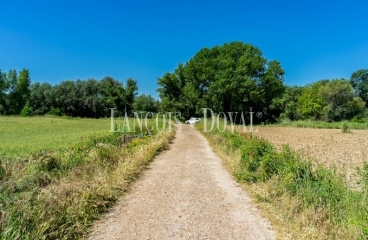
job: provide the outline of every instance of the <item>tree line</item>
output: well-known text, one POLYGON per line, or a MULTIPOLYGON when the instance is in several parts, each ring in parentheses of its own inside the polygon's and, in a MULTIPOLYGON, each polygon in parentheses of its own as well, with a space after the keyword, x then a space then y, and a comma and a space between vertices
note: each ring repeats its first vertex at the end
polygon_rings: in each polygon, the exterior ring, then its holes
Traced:
POLYGON ((110 116, 110 108, 116 108, 115 113, 122 114, 126 111, 129 115, 135 109, 138 111, 157 111, 157 102, 149 95, 145 95, 137 96, 138 89, 138 85, 137 81, 131 78, 127 79, 125 84, 111 77, 104 77, 100 81, 92 78, 85 80, 63 81, 55 85, 48 83, 41 83, 37 82, 32 84, 28 69, 22 69, 18 74, 16 70, 10 70, 6 73, 0 72, 0 115, 22 115, 24 116, 49 114, 54 115, 63 115, 75 117, 84 117, 93 118, 106 117, 110 116))
POLYGON ((110 108, 116 108, 115 112, 121 115, 126 111, 129 115, 134 111, 157 112, 180 112, 182 117, 202 116, 204 108, 211 108, 215 113, 224 112, 249 112, 250 107, 257 112, 263 112, 263 117, 259 121, 276 121, 282 119, 298 120, 303 119, 309 119, 329 121, 337 121, 351 119, 359 119, 368 117, 367 105, 368 101, 368 69, 360 69, 353 73, 350 79, 328 79, 320 80, 305 86, 289 86, 284 84, 284 76, 285 72, 278 60, 266 60, 259 48, 242 42, 232 42, 210 48, 202 48, 195 56, 185 63, 180 63, 174 71, 166 73, 158 79, 158 90, 161 101, 155 100, 152 96, 143 94, 138 96, 138 82, 131 78, 127 79, 125 84, 111 77, 105 77, 100 80, 93 79, 69 81, 63 81, 55 85, 47 83, 31 83, 30 75, 28 69, 23 69, 19 73, 15 70, 10 70, 6 73, 0 71, 0 115, 15 115, 20 114, 24 116, 48 114, 95 118, 110 116, 110 108))
POLYGON ((282 96, 274 99, 272 108, 280 110, 280 119, 301 120, 307 119, 328 121, 328 122, 354 119, 357 120, 368 117, 367 104, 367 92, 358 90, 361 88, 365 88, 368 83, 368 69, 363 69, 357 71, 352 74, 351 79, 326 79, 315 82, 302 87, 296 86, 286 86, 282 96))
POLYGON ((321 80, 305 86, 288 86, 284 84, 284 70, 279 62, 275 60, 268 61, 257 47, 239 42, 232 42, 210 48, 203 48, 192 58, 184 64, 180 63, 174 72, 166 73, 158 79, 158 90, 161 100, 161 111, 179 111, 186 117, 203 114, 202 107, 210 108, 217 112, 249 112, 250 106, 256 111, 260 111, 264 113, 261 121, 275 121, 286 118, 291 120, 306 119, 333 121, 356 118, 363 118, 367 116, 368 86, 368 69, 359 70, 353 73, 350 79, 343 79, 321 80))

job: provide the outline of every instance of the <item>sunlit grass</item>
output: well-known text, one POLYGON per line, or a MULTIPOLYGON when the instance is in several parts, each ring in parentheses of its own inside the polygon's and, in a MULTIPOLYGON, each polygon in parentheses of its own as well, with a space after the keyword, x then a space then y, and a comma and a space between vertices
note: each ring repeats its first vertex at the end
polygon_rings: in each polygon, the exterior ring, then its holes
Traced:
POLYGON ((65 149, 84 140, 83 138, 93 135, 105 135, 109 134, 110 128, 110 119, 83 119, 71 118, 49 117, 34 117, 30 118, 18 117, 0 117, 0 156, 12 157, 29 155, 35 152, 46 151, 55 151, 65 149))

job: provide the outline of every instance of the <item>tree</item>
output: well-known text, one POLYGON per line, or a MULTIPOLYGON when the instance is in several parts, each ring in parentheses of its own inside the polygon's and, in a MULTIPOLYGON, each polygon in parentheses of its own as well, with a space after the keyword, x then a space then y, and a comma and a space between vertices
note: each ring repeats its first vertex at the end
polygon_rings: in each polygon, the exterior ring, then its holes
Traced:
POLYGON ((52 92, 53 88, 51 84, 47 83, 42 83, 36 82, 30 86, 30 92, 29 107, 33 110, 33 114, 36 115, 43 115, 49 112, 54 105, 54 97, 53 99, 54 94, 52 92))
POLYGON ((366 102, 365 102, 359 97, 354 97, 352 101, 349 101, 346 105, 346 119, 351 119, 355 117, 360 118, 366 117, 366 102))
POLYGON ((268 116, 265 117, 274 119, 278 117, 282 112, 275 109, 271 107, 275 99, 283 95, 284 91, 285 91, 285 87, 283 83, 284 79, 283 77, 285 73, 278 61, 270 61, 264 75, 260 79, 260 83, 263 102, 263 110, 268 116))
POLYGON ((300 115, 302 119, 320 119, 324 105, 323 99, 319 93, 319 91, 320 87, 324 86, 329 80, 321 80, 311 84, 307 85, 303 90, 300 97, 298 99, 298 106, 297 111, 299 115, 300 115))
POLYGON ((11 69, 6 76, 6 81, 8 86, 7 95, 7 104, 8 102, 7 109, 7 114, 11 115, 15 115, 20 113, 21 106, 18 104, 17 85, 18 78, 17 75, 17 71, 11 69))
POLYGON ((231 42, 231 43, 211 48, 203 48, 191 59, 185 64, 179 64, 174 73, 167 73, 158 79, 158 90, 161 100, 161 107, 166 111, 181 111, 182 115, 186 117, 201 114, 202 108, 207 107, 211 108, 216 112, 230 112, 249 111, 249 106, 262 111, 266 111, 269 117, 272 117, 270 106, 274 98, 281 95, 284 91, 283 82, 284 71, 279 62, 275 61, 268 62, 262 55, 262 53, 258 48, 251 45, 240 42, 231 42))
POLYGON ((158 107, 157 103, 151 95, 147 95, 143 94, 138 96, 134 99, 134 101, 133 108, 134 112, 156 112, 158 111, 158 107))
POLYGON ((104 116, 109 116, 110 112, 110 108, 114 108, 116 109, 116 113, 124 113, 125 105, 126 102, 125 97, 125 91, 124 87, 122 83, 110 77, 104 77, 100 82, 99 89, 100 87, 100 95, 101 115, 104 116))
POLYGON ((368 101, 368 69, 361 69, 356 71, 351 75, 350 82, 354 89, 357 95, 357 96, 361 97, 361 99, 367 103, 368 101))
POLYGON ((185 111, 185 107, 184 109, 181 98, 186 81, 184 74, 184 64, 179 64, 176 70, 172 73, 165 73, 162 77, 158 79, 158 83, 159 87, 157 90, 159 93, 161 100, 161 105, 162 111, 167 111, 171 112, 180 111, 185 111))
POLYGON ((285 119, 296 120, 300 118, 300 117, 297 110, 298 108, 298 101, 303 91, 303 87, 295 86, 286 86, 285 88, 285 92, 279 97, 274 99, 273 103, 271 104, 271 108, 278 112, 281 112, 280 117, 280 118, 285 119))
POLYGON ((80 89, 78 89, 78 79, 77 81, 73 81, 67 80, 69 81, 63 81, 58 85, 56 85, 54 91, 53 91, 55 95, 55 104, 54 108, 57 108, 61 110, 62 114, 75 117, 80 116, 83 109, 83 95, 80 89))
POLYGON ((84 83, 82 84, 81 85, 81 91, 83 95, 83 116, 86 117, 93 118, 97 118, 103 115, 102 112, 101 104, 99 100, 100 96, 99 82, 96 80, 92 78, 82 82, 84 83))
POLYGON ((354 90, 348 80, 342 79, 333 79, 320 88, 319 93, 324 103, 324 107, 322 113, 322 119, 328 121, 338 121, 352 117, 351 115, 359 114, 361 110, 361 104, 363 101, 359 98, 354 99, 355 95, 354 90))
POLYGON ((6 76, 7 75, 0 70, 0 114, 4 115, 7 114, 8 104, 7 92, 9 87, 6 76))
POLYGON ((134 100, 138 90, 137 81, 131 78, 128 78, 125 85, 125 100, 126 110, 129 115, 132 112, 133 108, 134 100))
POLYGON ((23 70, 19 72, 19 74, 16 86, 16 92, 18 104, 19 107, 18 112, 24 107, 29 99, 30 95, 30 90, 31 80, 29 75, 29 71, 27 69, 23 69, 23 70))

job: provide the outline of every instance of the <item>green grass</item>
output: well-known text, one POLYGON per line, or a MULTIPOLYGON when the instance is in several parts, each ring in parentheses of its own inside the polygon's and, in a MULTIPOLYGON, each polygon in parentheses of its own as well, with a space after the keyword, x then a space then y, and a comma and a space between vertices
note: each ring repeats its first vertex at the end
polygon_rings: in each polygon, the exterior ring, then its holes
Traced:
POLYGON ((110 128, 110 119, 86 119, 72 118, 50 117, 33 117, 29 118, 21 117, 0 117, 0 156, 14 157, 19 156, 25 156, 36 152, 45 151, 56 151, 69 148, 91 135, 105 135, 109 134, 110 128))
MULTIPOLYGON (((145 133, 133 136, 120 133, 110 133, 110 121, 106 119, 73 119, 40 117, 28 118, 7 117, 1 119, 1 137, 6 137, 6 145, 2 145, 2 156, 0 156, 0 239, 77 239, 82 237, 88 228, 101 212, 105 211, 128 189, 129 183, 135 180, 143 169, 154 157, 157 153, 166 147, 174 135, 174 131, 168 131, 145 133)), ((151 119, 150 126, 155 124, 151 119)), ((162 125, 162 121, 157 124, 162 125)))
MULTIPOLYGON (((58 151, 69 148, 77 144, 87 140, 91 136, 105 136, 111 134, 111 118, 99 119, 87 119, 79 118, 57 117, 0 117, 0 156, 13 157, 22 157, 42 151, 58 151)), ((130 132, 127 134, 135 134, 141 132, 137 124, 134 126, 134 119, 129 117, 130 132)), ((114 125, 124 125, 123 118, 114 118, 114 125)), ((148 127, 156 129, 156 123, 154 118, 148 121, 148 127)), ((119 131, 127 131, 126 124, 124 128, 119 128, 119 131)), ((162 121, 158 121, 159 129, 162 129, 162 121)), ((145 125, 143 121, 142 126, 142 131, 145 132, 145 125)))
MULTIPOLYGON (((281 151, 277 151, 273 145, 265 140, 253 137, 248 133, 236 133, 214 131, 206 134, 212 144, 225 156, 233 157, 230 168, 237 179, 254 189, 256 198, 260 202, 269 205, 268 209, 273 212, 279 212, 275 219, 283 219, 288 224, 289 231, 286 235, 301 239, 368 239, 368 184, 367 179, 368 167, 366 163, 359 173, 361 177, 360 189, 352 189, 346 186, 338 173, 321 165, 316 166, 286 146, 281 151)), ((197 124, 198 129, 202 127, 197 124)))

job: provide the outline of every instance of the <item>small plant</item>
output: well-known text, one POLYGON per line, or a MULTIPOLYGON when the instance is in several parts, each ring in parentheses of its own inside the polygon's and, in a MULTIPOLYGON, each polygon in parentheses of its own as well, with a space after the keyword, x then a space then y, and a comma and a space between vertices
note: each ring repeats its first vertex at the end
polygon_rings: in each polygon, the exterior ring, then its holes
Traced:
POLYGON ((343 133, 350 133, 351 132, 349 127, 348 123, 344 122, 346 123, 343 123, 342 130, 343 133))

